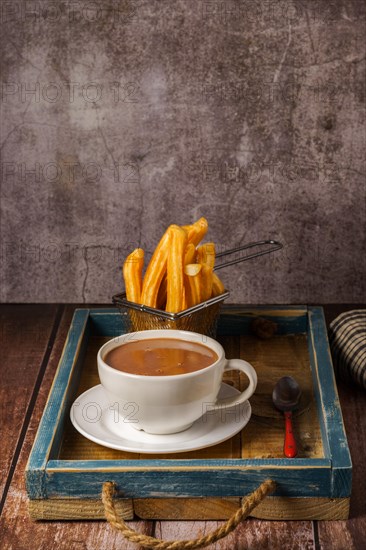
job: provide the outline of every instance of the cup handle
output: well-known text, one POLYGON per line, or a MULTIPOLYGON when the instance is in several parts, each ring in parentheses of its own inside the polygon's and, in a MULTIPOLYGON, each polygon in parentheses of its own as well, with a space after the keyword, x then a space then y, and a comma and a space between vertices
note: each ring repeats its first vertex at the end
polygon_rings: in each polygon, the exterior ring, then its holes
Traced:
POLYGON ((243 360, 239 359, 228 359, 223 372, 231 370, 238 370, 244 373, 248 377, 249 381, 249 385, 243 392, 238 395, 228 398, 218 399, 215 404, 212 408, 215 409, 229 408, 242 403, 248 400, 253 394, 256 388, 257 384, 257 375, 255 369, 247 362, 243 360))

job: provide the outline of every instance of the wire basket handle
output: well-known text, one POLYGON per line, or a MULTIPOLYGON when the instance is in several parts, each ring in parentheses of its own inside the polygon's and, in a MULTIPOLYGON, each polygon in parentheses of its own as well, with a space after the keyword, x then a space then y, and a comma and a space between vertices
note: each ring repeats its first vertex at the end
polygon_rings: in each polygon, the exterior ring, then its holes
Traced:
POLYGON ((283 244, 281 242, 273 240, 262 240, 234 248, 217 254, 216 258, 224 257, 231 254, 256 247, 259 247, 271 245, 271 248, 269 248, 255 252, 246 256, 240 257, 220 264, 215 266, 214 269, 215 271, 223 268, 243 262, 254 258, 268 254, 283 248, 283 244))

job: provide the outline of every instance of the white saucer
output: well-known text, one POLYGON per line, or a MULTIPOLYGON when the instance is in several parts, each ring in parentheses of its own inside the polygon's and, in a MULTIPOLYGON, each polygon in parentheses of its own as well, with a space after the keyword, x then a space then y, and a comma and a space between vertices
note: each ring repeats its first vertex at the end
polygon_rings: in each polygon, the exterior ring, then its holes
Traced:
MULTIPOLYGON (((209 411, 199 419, 188 429, 180 433, 165 435, 156 435, 137 430, 119 416, 114 405, 110 404, 107 396, 102 386, 98 385, 85 392, 75 400, 70 411, 70 418, 74 426, 82 435, 96 443, 114 449, 136 453, 160 453, 164 454, 191 451, 215 445, 229 439, 240 431, 248 422, 251 416, 251 407, 248 401, 240 405, 221 411, 209 411)), ((219 395, 221 399, 241 394, 238 390, 226 384, 222 384, 219 395)))

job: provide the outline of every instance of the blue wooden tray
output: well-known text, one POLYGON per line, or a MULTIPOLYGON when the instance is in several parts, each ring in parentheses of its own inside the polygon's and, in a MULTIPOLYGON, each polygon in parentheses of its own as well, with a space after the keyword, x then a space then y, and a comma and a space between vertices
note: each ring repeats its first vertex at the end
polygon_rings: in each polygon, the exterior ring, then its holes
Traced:
MULTIPOLYGON (((315 413, 319 424, 319 445, 323 451, 312 456, 311 452, 295 459, 268 456, 265 451, 260 458, 246 457, 241 453, 235 458, 228 458, 215 452, 186 457, 153 457, 141 455, 113 455, 113 459, 105 458, 104 448, 96 446, 100 451, 89 456, 65 458, 62 449, 68 428, 70 406, 80 392, 80 380, 85 374, 85 359, 92 342, 101 338, 111 338, 125 331, 124 317, 115 309, 80 309, 76 310, 25 472, 31 515, 34 519, 71 519, 104 517, 100 502, 103 481, 113 481, 117 484, 121 504, 126 504, 126 517, 132 517, 135 511, 142 517, 170 518, 168 510, 172 499, 183 499, 190 508, 186 515, 181 510, 181 517, 191 517, 196 514, 203 519, 214 516, 219 519, 231 513, 230 500, 235 508, 239 499, 251 492, 265 479, 272 478, 277 482, 276 493, 257 508, 255 516, 276 519, 345 519, 348 515, 351 488, 352 466, 333 371, 322 307, 260 306, 256 307, 226 306, 221 313, 218 329, 218 339, 250 338, 252 322, 258 316, 274 321, 277 326, 277 345, 281 338, 304 338, 306 342, 315 413), (76 508, 75 504, 85 502, 85 511, 76 508), (202 503, 202 496, 209 505, 206 510, 202 503), (201 503, 192 509, 192 502, 201 503)), ((250 425, 246 434, 248 446, 255 438, 256 428, 250 432, 250 425)), ((259 342, 256 349, 260 350, 264 346, 259 342)), ((251 350, 255 361, 254 344, 251 350)))

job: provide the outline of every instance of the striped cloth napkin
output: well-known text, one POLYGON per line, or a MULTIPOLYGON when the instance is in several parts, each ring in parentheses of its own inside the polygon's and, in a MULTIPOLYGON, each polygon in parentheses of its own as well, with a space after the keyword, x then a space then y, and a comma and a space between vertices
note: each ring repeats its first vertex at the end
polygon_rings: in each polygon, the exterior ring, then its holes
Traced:
POLYGON ((366 389, 366 309, 348 311, 341 314, 330 324, 329 331, 329 341, 335 369, 338 375, 343 379, 352 380, 365 389, 366 389))

